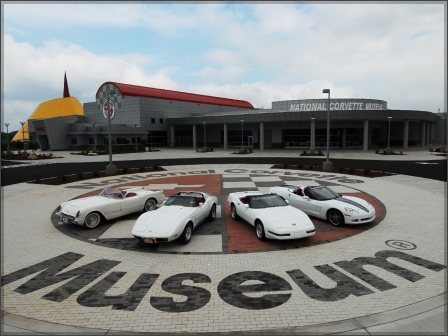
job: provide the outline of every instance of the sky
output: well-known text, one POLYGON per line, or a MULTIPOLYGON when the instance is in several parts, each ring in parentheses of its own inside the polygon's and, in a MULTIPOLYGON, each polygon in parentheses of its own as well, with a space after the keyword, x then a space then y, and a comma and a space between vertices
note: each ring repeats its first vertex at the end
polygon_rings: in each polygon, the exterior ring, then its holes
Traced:
POLYGON ((185 3, 163 2, 49 2, 43 3, 2 1, 2 130, 6 131, 4 123, 10 123, 9 131, 18 130, 41 102, 63 97, 63 80, 66 73, 71 96, 83 103, 95 101, 95 93, 104 82, 110 81, 249 101, 256 108, 272 108, 272 101, 327 98, 322 89, 330 89, 332 98, 361 98, 386 100, 390 109, 408 109, 435 112, 446 112, 446 29, 446 2, 401 3, 383 2, 373 3, 283 2, 205 2, 185 3))

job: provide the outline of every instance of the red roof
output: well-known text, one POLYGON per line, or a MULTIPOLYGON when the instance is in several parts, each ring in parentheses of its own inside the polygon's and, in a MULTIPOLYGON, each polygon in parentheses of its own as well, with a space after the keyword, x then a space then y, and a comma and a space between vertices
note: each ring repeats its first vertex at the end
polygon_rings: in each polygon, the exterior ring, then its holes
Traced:
POLYGON ((101 85, 100 88, 106 84, 112 84, 117 87, 123 96, 133 96, 172 100, 190 102, 197 103, 217 105, 236 107, 239 108, 254 109, 253 105, 247 101, 241 100, 217 97, 183 92, 148 87, 112 82, 106 82, 101 85))

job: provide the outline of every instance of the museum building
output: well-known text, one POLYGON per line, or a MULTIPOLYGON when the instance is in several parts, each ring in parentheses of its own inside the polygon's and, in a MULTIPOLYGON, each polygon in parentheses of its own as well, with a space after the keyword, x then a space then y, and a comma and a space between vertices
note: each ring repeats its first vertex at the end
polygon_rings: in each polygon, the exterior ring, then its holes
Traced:
POLYGON ((327 148, 327 103, 330 109, 330 148, 384 149, 388 145, 405 149, 414 146, 426 146, 445 143, 445 131, 446 113, 436 113, 424 111, 388 109, 386 101, 371 99, 319 99, 274 101, 270 109, 256 108, 247 101, 112 82, 105 82, 98 88, 95 102, 83 103, 83 113, 76 112, 71 115, 65 113, 38 119, 28 119, 27 124, 30 141, 38 142, 42 150, 78 150, 108 147, 109 125, 108 115, 110 115, 110 130, 113 147, 139 146, 145 138, 147 147, 182 147, 196 149, 204 146, 218 148, 246 147, 259 149, 292 148, 303 150, 327 148))

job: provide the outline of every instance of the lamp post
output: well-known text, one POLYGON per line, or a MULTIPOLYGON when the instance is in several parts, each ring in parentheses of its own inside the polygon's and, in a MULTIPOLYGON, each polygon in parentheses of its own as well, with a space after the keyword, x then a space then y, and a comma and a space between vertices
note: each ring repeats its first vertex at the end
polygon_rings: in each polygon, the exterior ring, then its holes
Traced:
POLYGON ((242 130, 242 148, 241 146, 242 150, 244 148, 244 144, 243 139, 244 139, 243 132, 243 128, 244 120, 241 120, 242 130))
POLYGON ((327 113, 327 143, 326 156, 326 160, 323 164, 323 171, 332 172, 333 168, 332 164, 329 160, 329 154, 330 134, 330 89, 323 89, 322 93, 328 93, 327 113))
POLYGON ((94 148, 92 149, 96 150, 95 134, 94 130, 95 124, 94 120, 92 123, 92 130, 93 136, 94 148))
POLYGON ((204 128, 204 148, 208 147, 206 145, 206 122, 203 122, 204 128))
POLYGON ((138 151, 137 140, 137 132, 136 130, 138 126, 139 125, 135 123, 134 125, 135 127, 135 151, 138 151))
POLYGON ((108 130, 109 160, 109 164, 106 168, 106 175, 115 175, 116 173, 116 167, 112 162, 112 148, 111 129, 111 124, 110 119, 111 121, 110 108, 110 97, 111 93, 112 95, 116 93, 116 91, 114 90, 107 90, 107 108, 108 130))
POLYGON ((6 134, 7 132, 6 136, 7 134, 7 152, 11 151, 10 150, 9 145, 9 134, 8 129, 9 123, 5 123, 5 125, 7 130, 6 134))
POLYGON ((24 134, 24 126, 25 122, 20 122, 20 123, 22 126, 22 136, 23 148, 26 153, 25 145, 24 134))
POLYGON ((389 121, 388 134, 388 144, 387 151, 391 151, 390 144, 390 124, 392 117, 387 117, 388 121, 389 121))

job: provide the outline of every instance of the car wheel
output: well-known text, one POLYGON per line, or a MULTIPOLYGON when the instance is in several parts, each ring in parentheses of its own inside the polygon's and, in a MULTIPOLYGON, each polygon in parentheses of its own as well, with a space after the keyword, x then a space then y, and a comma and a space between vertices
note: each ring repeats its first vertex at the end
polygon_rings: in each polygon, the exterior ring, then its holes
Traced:
POLYGON ((216 217, 216 204, 213 204, 209 214, 208 217, 209 221, 214 221, 216 217))
POLYGON ((232 202, 231 207, 231 216, 233 220, 238 220, 239 218, 239 217, 237 213, 235 205, 232 202))
POLYGON ((188 244, 190 241, 192 236, 193 230, 192 224, 190 223, 188 223, 185 228, 181 236, 181 240, 183 244, 188 244))
POLYGON ((344 224, 344 218, 341 212, 335 209, 330 209, 327 215, 328 219, 332 225, 337 226, 344 224))
POLYGON ((99 225, 101 221, 101 217, 98 213, 94 212, 92 212, 87 215, 84 221, 84 226, 89 229, 91 229, 95 228, 99 225))
POLYGON ((255 227, 257 238, 262 241, 265 240, 266 237, 265 236, 264 227, 260 220, 255 223, 255 227))
POLYGON ((148 199, 145 203, 144 207, 144 211, 149 212, 147 211, 152 211, 156 209, 156 202, 152 199, 148 199))

